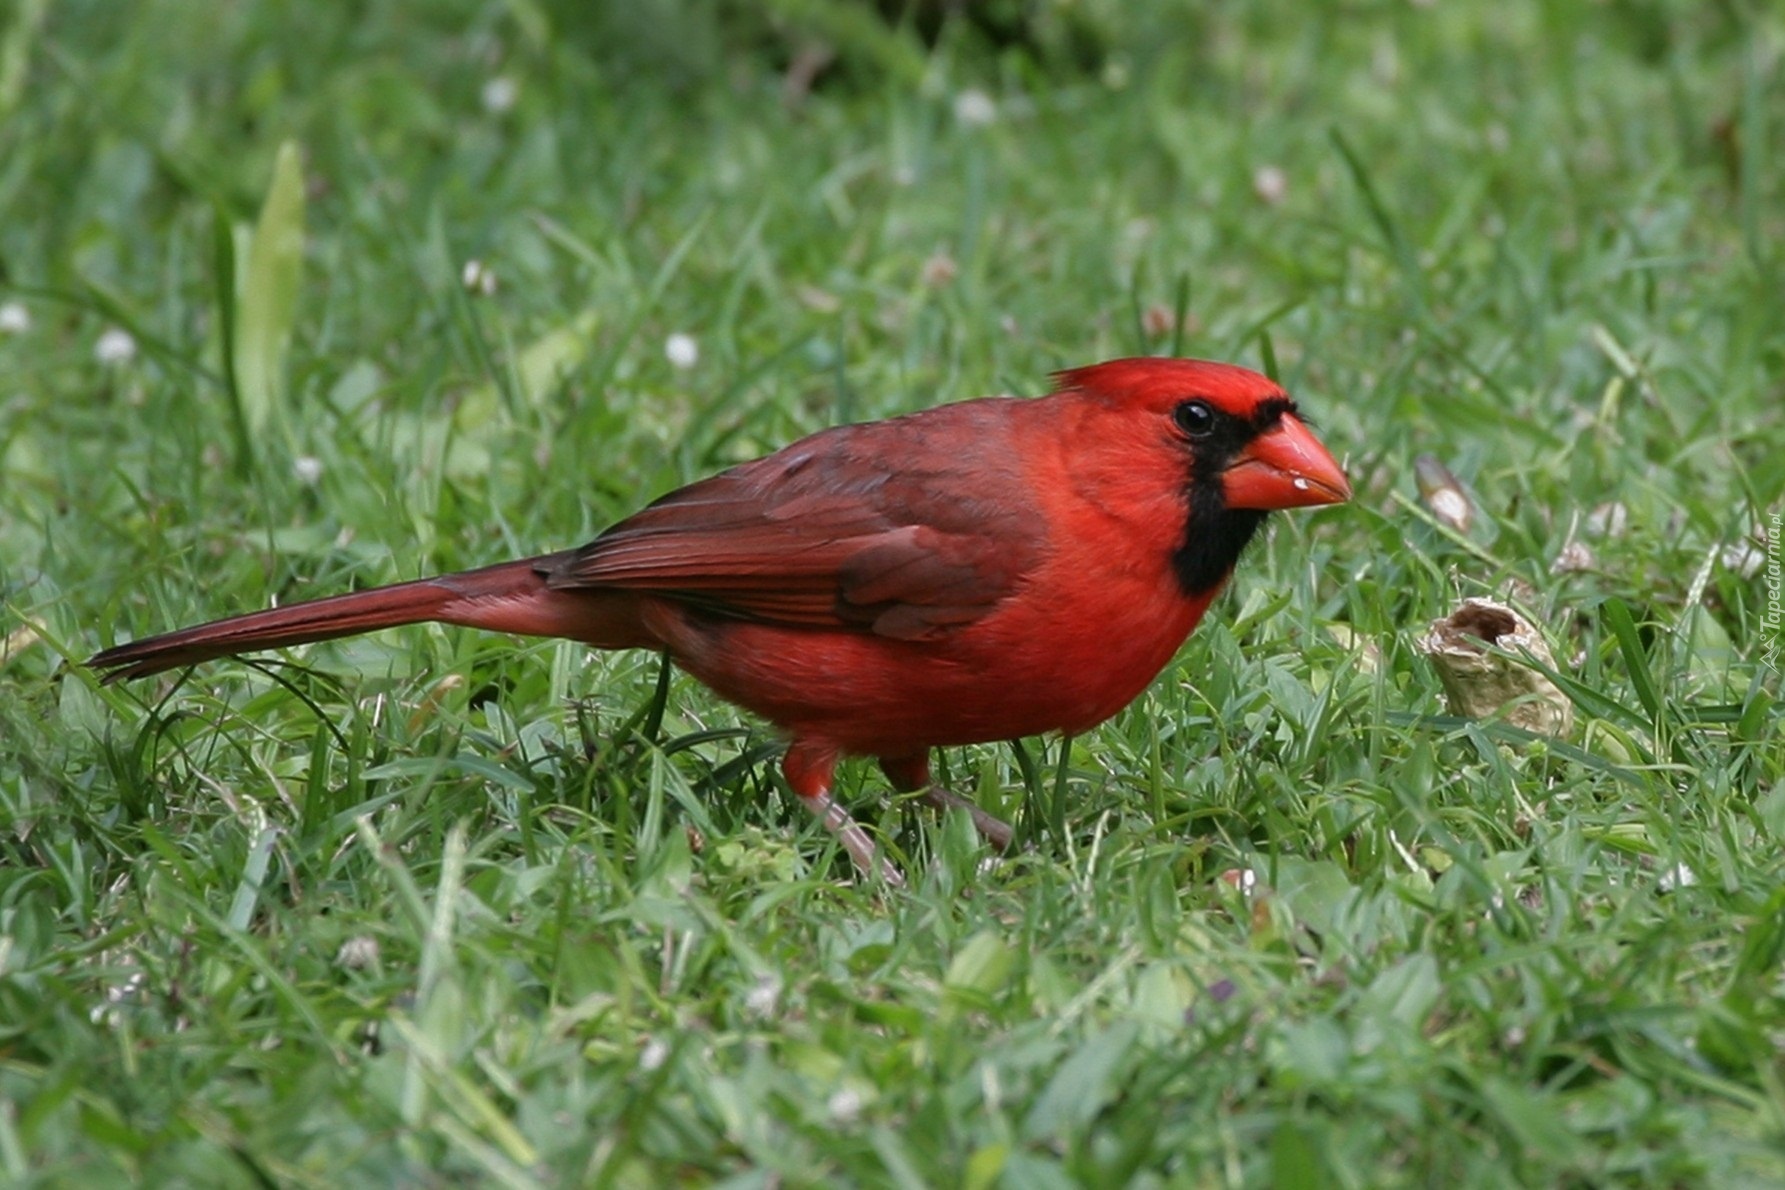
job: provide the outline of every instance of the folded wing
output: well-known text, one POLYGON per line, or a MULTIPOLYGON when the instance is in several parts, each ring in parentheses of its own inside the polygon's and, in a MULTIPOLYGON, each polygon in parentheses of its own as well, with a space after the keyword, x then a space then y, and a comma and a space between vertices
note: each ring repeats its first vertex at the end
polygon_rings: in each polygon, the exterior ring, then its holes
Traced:
POLYGON ((545 575, 550 588, 623 588, 673 598, 725 616, 794 626, 858 630, 900 639, 928 639, 980 619, 1016 590, 1045 556, 1045 532, 1027 488, 1002 401, 976 401, 934 409, 896 420, 824 431, 772 455, 670 493, 555 564, 545 575))

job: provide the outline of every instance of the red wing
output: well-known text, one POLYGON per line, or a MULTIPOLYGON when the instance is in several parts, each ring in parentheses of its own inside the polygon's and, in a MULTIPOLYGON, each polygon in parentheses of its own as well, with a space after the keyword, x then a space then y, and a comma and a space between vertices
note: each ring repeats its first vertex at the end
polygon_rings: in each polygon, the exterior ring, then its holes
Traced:
POLYGON ((1046 540, 1010 444, 1010 402, 989 401, 947 406, 894 421, 826 430, 776 453, 671 493, 612 528, 552 570, 546 579, 553 588, 608 587, 653 592, 740 618, 799 626, 857 629, 903 639, 923 639, 978 619, 993 609, 1040 560, 1046 540))

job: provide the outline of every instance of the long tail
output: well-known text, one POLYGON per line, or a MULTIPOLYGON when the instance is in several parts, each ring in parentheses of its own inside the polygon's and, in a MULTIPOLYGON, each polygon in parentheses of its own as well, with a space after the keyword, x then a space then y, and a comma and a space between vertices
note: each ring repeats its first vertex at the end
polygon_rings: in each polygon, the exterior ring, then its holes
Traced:
POLYGON ((231 617, 114 647, 92 657, 87 664, 104 672, 104 683, 142 677, 220 657, 337 638, 411 623, 442 622, 526 635, 564 637, 604 648, 648 647, 655 642, 641 624, 636 597, 624 592, 595 590, 555 590, 547 586, 546 576, 563 555, 546 555, 428 579, 423 579, 231 617))

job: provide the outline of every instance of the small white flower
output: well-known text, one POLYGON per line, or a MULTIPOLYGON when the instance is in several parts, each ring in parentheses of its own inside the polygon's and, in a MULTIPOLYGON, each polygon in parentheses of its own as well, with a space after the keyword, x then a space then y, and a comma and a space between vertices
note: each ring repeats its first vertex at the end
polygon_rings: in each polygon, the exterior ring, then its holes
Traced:
POLYGON ((1380 39, 1376 42, 1371 58, 1372 73, 1378 83, 1386 87, 1393 87, 1399 82, 1402 72, 1402 66, 1394 40, 1380 39))
POLYGON ((665 342, 664 349, 665 357, 674 368, 685 370, 694 367, 699 361, 699 347, 695 338, 687 333, 677 332, 669 335, 665 342))
POLYGON ((803 284, 796 287, 795 296, 808 308, 818 313, 825 314, 834 313, 841 308, 842 303, 836 295, 815 285, 803 284))
POLYGON ((1694 871, 1684 863, 1679 863, 1661 873, 1657 880, 1657 890, 1664 892, 1694 886, 1699 882, 1694 871))
POLYGON ((475 296, 490 297, 496 292, 497 280, 494 270, 480 260, 474 258, 466 261, 461 273, 461 284, 466 291, 475 296))
POLYGON ((115 1025, 119 1019, 118 1007, 127 1001, 137 999, 145 989, 147 981, 143 972, 137 970, 128 975, 122 983, 106 988, 105 1002, 92 1008, 89 1013, 89 1019, 96 1024, 115 1025))
POLYGON ((757 1017, 768 1017, 775 1012, 781 990, 781 982, 773 977, 765 977, 757 982, 747 994, 745 1000, 745 1009, 751 1015, 757 1017))
POLYGON ((661 1068, 668 1058, 670 1051, 668 1044, 659 1038, 652 1038, 640 1053, 639 1067, 642 1071, 651 1072, 661 1068))
POLYGON ((1628 508, 1622 502, 1608 502, 1595 507, 1589 514, 1586 522, 1589 532, 1599 536, 1616 537, 1622 535, 1628 525, 1628 508))
POLYGON ((323 465, 321 460, 315 456, 303 455, 295 459, 293 463, 293 470, 296 477, 301 483, 307 486, 313 486, 319 481, 323 471, 323 465))
POLYGON ((939 251, 930 256, 923 264, 921 270, 921 278, 924 285, 933 288, 944 286, 951 282, 958 274, 958 265, 952 256, 945 252, 939 251))
POLYGON ((1285 171, 1275 165, 1266 165, 1258 168, 1253 175, 1253 190, 1258 199, 1268 205, 1279 205, 1287 195, 1288 179, 1285 171))
POLYGON ((982 127, 993 123, 997 117, 997 108, 993 99, 983 91, 976 89, 968 89, 957 94, 953 105, 955 118, 964 127, 982 127))
POLYGON ((1725 546, 1720 553, 1720 561, 1725 568, 1745 579, 1752 578, 1761 568, 1766 561, 1766 555, 1756 543, 1750 540, 1741 540, 1725 546))
POLYGON ((95 359, 102 364, 117 365, 128 363, 134 358, 137 352, 137 343, 128 332, 120 328, 113 327, 104 331, 96 342, 94 349, 95 359))
POLYGON ((1577 540, 1570 540, 1561 550, 1553 561, 1549 572, 1555 575, 1584 572, 1594 569, 1597 564, 1592 550, 1584 543, 1577 540))
POLYGON ((851 1088, 845 1087, 839 1089, 830 1096, 826 1108, 835 1122, 847 1124, 855 1121, 859 1116, 864 1105, 863 1095, 851 1088))
POLYGON ((22 334, 29 330, 31 323, 29 312, 22 302, 10 301, 0 305, 0 333, 11 334, 22 334))
POLYGON ((1228 869, 1219 874, 1220 880, 1244 894, 1250 894, 1256 890, 1258 882, 1256 871, 1250 868, 1243 869, 1228 869))
POLYGON ((518 85, 516 81, 506 76, 496 76, 485 82, 481 92, 482 105, 487 112, 500 115, 509 111, 515 106, 518 97, 518 85))
POLYGON ((380 945, 377 939, 369 935, 361 935, 348 938, 342 943, 335 958, 335 966, 347 970, 361 970, 373 967, 378 963, 380 956, 380 945))

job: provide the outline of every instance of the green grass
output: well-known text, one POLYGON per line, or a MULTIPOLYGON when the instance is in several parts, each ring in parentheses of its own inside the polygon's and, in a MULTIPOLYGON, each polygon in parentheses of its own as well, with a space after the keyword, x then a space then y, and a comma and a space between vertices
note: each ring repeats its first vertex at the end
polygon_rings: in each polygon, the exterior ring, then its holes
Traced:
POLYGON ((0 302, 22 302, 30 327, 0 334, 0 1173, 14 1186, 197 1185, 1777 1185, 1785 1165, 1785 741, 1759 574, 1723 555, 1785 503, 1785 129, 1778 10, 1736 3, 1034 5, 1039 51, 998 47, 956 22, 932 50, 841 3, 774 4, 777 20, 670 0, 590 17, 572 3, 280 5, 23 1, 0 14, 0 302), (966 824, 889 800, 870 765, 848 767, 841 791, 914 877, 900 896, 865 887, 775 781, 773 734, 677 675, 651 735, 658 660, 422 627, 106 690, 77 661, 106 643, 268 603, 572 545, 666 489, 825 425, 999 391, 1040 392, 1051 368, 1173 347, 1180 300, 1185 353, 1273 364, 1350 466, 1360 497, 1344 509, 1282 517, 1181 656, 1135 706, 1087 737, 945 753, 951 785, 1035 825, 1036 850, 990 865, 966 824), (1549 746, 1449 718, 1415 638, 1461 596, 1513 590, 1552 636, 1577 709, 1574 736, 1549 746), (1466 535, 1424 516, 1412 477, 1418 453, 1446 462, 1479 505, 1466 535), (802 102, 783 102, 781 63, 817 35, 840 60, 802 102), (94 347, 115 326, 136 336, 133 359, 101 364, 94 347), (696 336, 700 361, 679 371, 662 349, 672 332, 696 336), (969 89, 995 101, 990 124, 956 118, 969 89), (461 286, 468 259, 495 271, 493 296, 461 286), (1588 570, 1551 571, 1570 540, 1591 547, 1588 570), (1284 171, 1280 202, 1254 191, 1263 166, 1284 171), (516 84, 509 111, 482 100, 495 77, 516 84))

